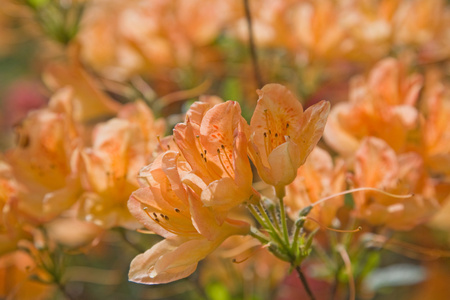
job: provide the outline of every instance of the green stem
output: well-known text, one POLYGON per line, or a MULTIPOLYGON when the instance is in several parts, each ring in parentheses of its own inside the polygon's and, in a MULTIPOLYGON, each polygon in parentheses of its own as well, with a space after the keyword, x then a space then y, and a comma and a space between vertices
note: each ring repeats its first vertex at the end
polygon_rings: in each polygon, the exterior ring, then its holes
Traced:
POLYGON ((280 215, 282 226, 283 237, 286 243, 289 244, 289 232, 287 226, 287 222, 285 209, 284 202, 285 191, 284 187, 282 188, 276 188, 277 199, 278 198, 279 199, 280 207, 280 215))
POLYGON ((250 231, 250 235, 255 238, 259 240, 262 244, 268 244, 270 241, 257 229, 253 227, 251 227, 250 231))
POLYGON ((306 278, 303 273, 300 266, 296 266, 295 268, 304 287, 306 292, 311 300, 315 300, 316 299, 313 294, 311 289, 310 288, 306 278))
POLYGON ((293 238, 293 239, 291 247, 291 251, 295 252, 298 247, 298 240, 301 228, 302 228, 301 223, 302 222, 296 222, 295 227, 293 238))
POLYGON ((254 207, 255 206, 251 204, 247 205, 247 206, 249 210, 253 216, 257 221, 260 225, 267 229, 268 229, 268 225, 266 223, 261 217, 261 216, 254 207))
POLYGON ((284 244, 280 237, 280 233, 274 226, 263 205, 259 202, 257 205, 258 209, 261 213, 261 215, 266 221, 265 223, 267 224, 270 235, 275 239, 281 244, 284 244))

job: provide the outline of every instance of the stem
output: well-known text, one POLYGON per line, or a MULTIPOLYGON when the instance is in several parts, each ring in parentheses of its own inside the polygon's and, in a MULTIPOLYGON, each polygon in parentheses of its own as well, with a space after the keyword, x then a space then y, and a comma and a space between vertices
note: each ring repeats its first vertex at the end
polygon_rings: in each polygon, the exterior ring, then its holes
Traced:
POLYGON ((293 237, 293 239, 291 247, 291 251, 295 253, 295 252, 298 247, 298 237, 300 233, 301 227, 301 226, 296 223, 295 229, 293 237))
POLYGON ((58 281, 54 283, 58 286, 59 289, 67 299, 71 300, 75 300, 76 299, 65 290, 65 286, 60 282, 58 281))
POLYGON ((276 195, 279 200, 280 208, 280 214, 282 229, 283 237, 287 245, 288 243, 289 245, 289 232, 287 226, 287 221, 285 208, 284 201, 285 191, 285 187, 277 187, 275 188, 276 192, 276 195))
POLYGON ((333 281, 330 294, 330 300, 334 300, 336 296, 338 288, 339 282, 338 278, 339 276, 341 266, 339 266, 336 270, 333 281))
POLYGON ((121 228, 117 228, 117 230, 123 241, 134 249, 138 252, 141 253, 145 252, 145 249, 143 249, 129 240, 126 235, 125 229, 121 228))
POLYGON ((249 34, 249 41, 250 53, 252 61, 254 76, 257 84, 259 88, 263 86, 263 81, 261 77, 259 67, 257 55, 256 50, 253 33, 251 14, 249 4, 249 0, 243 0, 245 11, 246 18, 247 22, 247 26, 249 34))
POLYGON ((316 299, 313 294, 306 279, 306 278, 303 273, 300 266, 296 266, 295 268, 303 285, 306 292, 311 300, 316 300, 316 299))
POLYGON ((265 228, 268 229, 268 225, 266 223, 261 217, 261 216, 257 211, 252 204, 251 204, 247 206, 253 216, 257 221, 257 222, 265 228))
POLYGON ((341 256, 345 266, 347 272, 349 283, 349 299, 351 300, 355 300, 355 282, 352 269, 351 261, 349 256, 347 252, 343 246, 342 245, 338 245, 338 250, 341 256))
POLYGON ((284 245, 279 235, 279 231, 277 231, 272 222, 265 209, 261 203, 258 203, 257 205, 258 209, 261 213, 261 216, 267 221, 265 222, 264 222, 268 227, 270 235, 274 237, 279 243, 284 245))
POLYGON ((280 203, 280 217, 281 219, 283 236, 286 243, 289 244, 289 232, 288 232, 286 216, 284 202, 283 198, 281 198, 279 199, 280 203))

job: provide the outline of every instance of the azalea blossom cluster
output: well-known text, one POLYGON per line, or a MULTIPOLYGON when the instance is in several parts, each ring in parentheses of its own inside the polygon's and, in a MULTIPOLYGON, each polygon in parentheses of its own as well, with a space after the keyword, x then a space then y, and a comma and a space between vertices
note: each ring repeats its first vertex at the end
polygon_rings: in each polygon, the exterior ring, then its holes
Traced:
POLYGON ((258 170, 258 173, 264 181, 279 190, 294 180, 298 167, 302 164, 321 136, 329 109, 329 102, 322 102, 311 107, 304 112, 300 103, 285 87, 271 83, 260 90, 258 103, 249 126, 241 115, 241 111, 238 102, 229 101, 212 106, 206 102, 197 102, 187 111, 185 123, 177 124, 174 129, 173 143, 168 143, 166 151, 158 156, 153 163, 139 172, 141 188, 132 194, 128 204, 131 213, 149 230, 167 238, 133 260, 130 271, 130 280, 146 283, 161 283, 187 276, 195 270, 197 263, 216 248, 227 238, 233 235, 249 234, 250 224, 232 216, 233 210, 244 203, 258 203, 261 195, 252 189, 253 177, 248 154, 258 170))
MULTIPOLYGON (((374 62, 394 52, 412 55, 421 62, 434 62, 448 57, 450 49, 446 41, 449 34, 448 9, 443 0, 421 1, 323 1, 296 0, 291 1, 267 1, 251 2, 252 19, 256 44, 262 49, 284 51, 297 58, 297 64, 315 63, 320 65, 326 62, 374 62)), ((200 4, 196 1, 143 1, 124 2, 93 1, 89 6, 78 38, 81 48, 81 56, 84 61, 106 76, 127 77, 152 70, 154 74, 161 74, 164 69, 178 66, 195 68, 201 72, 209 71, 212 65, 217 66, 217 73, 221 74, 219 62, 226 58, 215 42, 222 36, 243 41, 248 41, 248 28, 242 1, 231 0, 223 1, 210 1, 200 4)))

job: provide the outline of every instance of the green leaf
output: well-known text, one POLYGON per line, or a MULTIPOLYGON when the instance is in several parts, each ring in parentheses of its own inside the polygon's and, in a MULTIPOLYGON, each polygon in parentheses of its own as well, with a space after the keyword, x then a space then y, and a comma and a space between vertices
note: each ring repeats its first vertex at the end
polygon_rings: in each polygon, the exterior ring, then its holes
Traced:
POLYGON ((206 286, 206 292, 208 296, 211 300, 228 300, 232 299, 232 297, 227 288, 223 283, 219 282, 214 282, 206 286))
POLYGON ((344 201, 345 207, 346 207, 352 210, 353 208, 354 210, 355 205, 353 197, 351 194, 346 194, 344 197, 344 201))

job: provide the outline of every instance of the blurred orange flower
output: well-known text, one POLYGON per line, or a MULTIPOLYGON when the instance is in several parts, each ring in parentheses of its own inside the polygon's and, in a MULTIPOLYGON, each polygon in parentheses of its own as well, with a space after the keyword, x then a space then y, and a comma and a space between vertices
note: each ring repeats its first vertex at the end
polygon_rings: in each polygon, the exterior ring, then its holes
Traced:
POLYGON ((16 251, 0 257, 0 297, 3 299, 11 299, 36 300, 41 299, 43 300, 48 299, 52 296, 56 289, 54 285, 42 283, 32 278, 32 275, 36 276, 36 265, 33 259, 26 253, 22 251, 16 251))
POLYGON ((116 226, 121 226, 132 229, 137 228, 138 224, 130 214, 126 205, 129 195, 138 188, 136 175, 141 167, 151 162, 153 153, 157 144, 157 136, 162 135, 164 128, 159 122, 155 122, 151 111, 143 102, 135 102, 124 107, 119 117, 97 125, 93 133, 93 148, 86 148, 80 151, 80 175, 85 192, 80 200, 79 212, 82 218, 105 228, 110 228, 116 226))
POLYGON ((390 57, 378 63, 371 72, 366 80, 361 77, 353 79, 350 90, 350 101, 336 104, 332 109, 324 133, 324 139, 335 151, 344 156, 350 156, 357 150, 362 139, 367 136, 373 136, 383 139, 396 151, 405 151, 408 141, 408 135, 410 131, 418 126, 418 112, 414 105, 417 101, 419 92, 422 85, 422 78, 417 74, 406 77, 400 63, 390 57))
MULTIPOLYGON (((334 164, 333 160, 329 153, 319 147, 315 147, 304 163, 298 170, 296 179, 286 187, 286 192, 285 203, 288 209, 289 216, 295 221, 298 217, 298 213, 304 208, 314 203, 322 198, 344 191, 346 186, 346 178, 344 162, 339 158, 334 164)), ((339 207, 343 206, 343 196, 328 200, 327 202, 315 207, 308 215, 326 226, 330 226, 334 218, 339 207)), ((312 224, 308 221, 305 225, 312 224)), ((312 223, 313 227, 316 224, 312 223)))
POLYGON ((410 152, 398 155, 381 139, 370 137, 363 140, 359 149, 356 154, 355 168, 354 175, 350 178, 355 188, 362 187, 373 187, 397 195, 405 195, 413 193, 412 197, 400 199, 372 191, 356 192, 354 195, 356 215, 374 225, 383 225, 396 230, 408 230, 430 218, 440 207, 440 203, 444 200, 435 182, 426 175, 422 159, 418 153, 410 152))
POLYGON ((21 125, 17 127, 18 137, 17 146, 7 151, 6 156, 7 162, 11 165, 13 174, 19 185, 17 193, 17 207, 20 214, 30 221, 36 223, 44 223, 54 218, 75 203, 81 193, 81 189, 78 177, 75 173, 72 163, 74 151, 81 146, 79 128, 74 120, 72 102, 72 94, 70 89, 63 89, 54 95, 50 101, 48 108, 38 110, 31 112, 21 125))
POLYGON ((423 128, 422 137, 422 146, 424 150, 425 161, 428 167, 434 175, 445 174, 446 176, 450 175, 450 125, 449 121, 450 117, 450 100, 448 91, 441 86, 435 86, 432 92, 425 100, 425 113, 426 115, 423 128))

